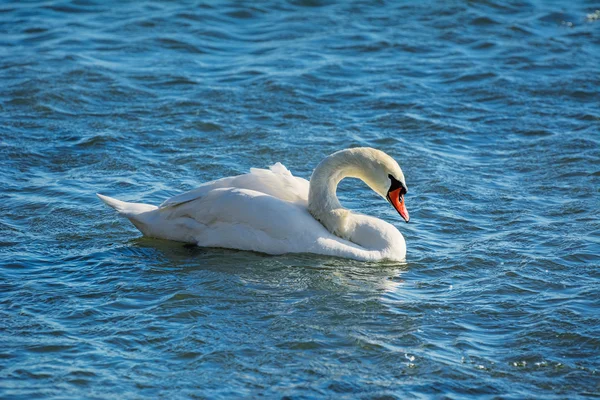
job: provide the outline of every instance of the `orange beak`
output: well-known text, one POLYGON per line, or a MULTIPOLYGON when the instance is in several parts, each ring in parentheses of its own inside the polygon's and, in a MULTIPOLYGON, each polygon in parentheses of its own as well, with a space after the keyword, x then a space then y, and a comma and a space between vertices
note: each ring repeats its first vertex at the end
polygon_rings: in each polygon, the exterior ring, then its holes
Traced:
POLYGON ((409 214, 406 208, 403 194, 401 192, 403 188, 399 188, 388 192, 387 198, 404 220, 408 223, 410 219, 409 214))

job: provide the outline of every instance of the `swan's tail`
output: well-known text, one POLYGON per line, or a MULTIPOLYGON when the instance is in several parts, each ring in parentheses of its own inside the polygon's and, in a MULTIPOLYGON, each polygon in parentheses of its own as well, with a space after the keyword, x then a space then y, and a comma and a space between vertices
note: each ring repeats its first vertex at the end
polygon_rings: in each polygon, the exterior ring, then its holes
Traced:
POLYGON ((105 203, 114 209, 121 214, 129 218, 134 216, 140 214, 150 211, 156 210, 158 207, 151 205, 139 203, 130 203, 122 201, 106 196, 97 193, 97 196, 105 203))
POLYGON ((139 203, 130 203, 122 201, 97 193, 97 196, 105 203, 117 211, 121 215, 129 219, 143 234, 150 235, 149 228, 152 222, 156 217, 155 213, 151 212, 158 209, 158 207, 151 205, 139 203))

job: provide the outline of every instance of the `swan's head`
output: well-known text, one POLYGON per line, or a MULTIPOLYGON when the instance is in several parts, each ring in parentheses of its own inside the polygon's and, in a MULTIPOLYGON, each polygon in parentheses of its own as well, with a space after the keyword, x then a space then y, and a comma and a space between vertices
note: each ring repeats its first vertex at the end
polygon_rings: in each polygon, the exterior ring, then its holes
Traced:
POLYGON ((375 150, 375 161, 373 170, 371 172, 372 177, 375 178, 375 182, 366 182, 370 187, 382 197, 386 199, 396 210, 407 223, 410 219, 404 200, 404 196, 408 190, 402 170, 396 161, 381 150, 375 150))
POLYGON ((351 149, 357 152, 356 156, 362 159, 359 163, 362 168, 362 172, 360 178, 365 182, 377 193, 390 202, 396 210, 407 223, 410 219, 405 203, 404 196, 407 192, 407 187, 404 175, 398 163, 391 157, 382 151, 370 148, 351 149))
POLYGON ((407 192, 407 187, 403 173, 398 164, 394 159, 382 151, 366 147, 341 150, 327 157, 318 165, 313 174, 310 181, 309 200, 308 204, 309 210, 313 215, 320 215, 327 209, 341 207, 335 196, 335 191, 339 182, 346 177, 351 177, 361 179, 373 190, 392 204, 405 221, 409 222, 409 214, 405 205, 404 196, 407 192))

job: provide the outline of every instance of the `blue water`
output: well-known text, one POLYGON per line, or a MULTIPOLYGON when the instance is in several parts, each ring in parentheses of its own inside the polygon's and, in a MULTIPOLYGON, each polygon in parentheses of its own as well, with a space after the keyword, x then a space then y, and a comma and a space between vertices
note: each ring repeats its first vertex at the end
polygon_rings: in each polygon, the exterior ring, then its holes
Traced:
POLYGON ((57 398, 465 398, 583 398, 600 396, 600 15, 598 1, 487 0, 434 2, 348 1, 181 2, 52 0, 1 2, 0 11, 0 397, 10 399, 57 398), (200 183, 281 161, 296 175, 308 178, 318 162, 333 151, 354 146, 373 146, 398 159, 406 175, 411 223, 405 224, 391 207, 358 181, 343 181, 338 194, 346 207, 390 221, 404 233, 408 250, 406 263, 366 263, 309 255, 270 256, 240 251, 200 248, 141 237, 136 229, 97 200, 96 191, 126 200, 157 204, 200 183))

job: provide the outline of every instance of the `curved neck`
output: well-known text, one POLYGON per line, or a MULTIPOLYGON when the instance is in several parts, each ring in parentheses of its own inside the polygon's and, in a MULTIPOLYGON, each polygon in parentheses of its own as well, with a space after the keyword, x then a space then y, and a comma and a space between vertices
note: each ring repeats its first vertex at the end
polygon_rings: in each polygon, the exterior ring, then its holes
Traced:
POLYGON ((318 219, 321 213, 343 208, 338 199, 336 193, 339 182, 346 177, 355 177, 360 179, 358 168, 350 164, 340 153, 336 153, 326 158, 317 166, 312 175, 310 181, 308 206, 309 210, 314 217, 318 219))
POLYGON ((348 177, 361 179, 370 186, 370 179, 368 179, 368 160, 361 154, 351 150, 344 150, 333 154, 325 159, 317 166, 312 175, 310 181, 308 204, 308 209, 315 219, 319 221, 331 232, 341 237, 346 237, 351 223, 350 219, 351 213, 342 207, 336 195, 337 186, 341 180, 348 177))

